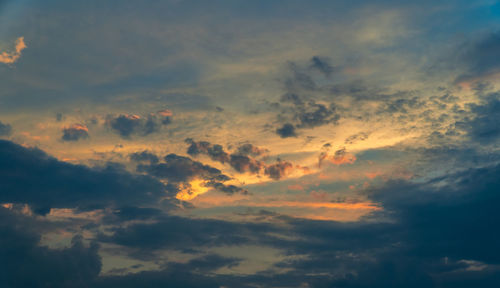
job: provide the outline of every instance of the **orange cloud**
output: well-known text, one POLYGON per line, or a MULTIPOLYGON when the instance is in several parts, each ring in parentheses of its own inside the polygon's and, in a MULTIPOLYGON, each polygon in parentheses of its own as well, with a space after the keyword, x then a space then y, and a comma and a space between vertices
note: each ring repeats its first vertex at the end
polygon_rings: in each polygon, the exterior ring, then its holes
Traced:
POLYGON ((180 190, 177 194, 176 197, 178 200, 187 201, 193 200, 195 198, 199 195, 203 194, 209 191, 211 189, 207 187, 206 188, 205 181, 198 179, 189 182, 181 185, 180 190))
POLYGON ((3 51, 0 55, 0 63, 11 64, 15 62, 20 58, 22 50, 23 50, 28 47, 27 46, 24 41, 24 37, 19 37, 16 41, 15 47, 15 51, 10 53, 4 52, 3 51))
POLYGON ((173 114, 170 110, 166 109, 162 110, 161 110, 157 112, 158 115, 166 117, 172 116, 173 114))

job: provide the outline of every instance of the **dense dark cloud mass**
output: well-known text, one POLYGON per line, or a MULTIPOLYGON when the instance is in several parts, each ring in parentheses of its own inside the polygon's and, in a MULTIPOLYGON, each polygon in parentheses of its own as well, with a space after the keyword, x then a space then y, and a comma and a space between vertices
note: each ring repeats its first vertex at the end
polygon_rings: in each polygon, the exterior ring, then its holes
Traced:
POLYGON ((11 126, 9 124, 3 123, 0 120, 0 136, 7 136, 11 134, 12 130, 11 126))
POLYGON ((457 56, 459 63, 464 63, 466 66, 466 73, 459 76, 456 80, 456 82, 467 81, 475 81, 479 80, 483 77, 500 72, 500 31, 490 33, 486 36, 474 42, 466 44, 464 50, 460 53, 457 56))
POLYGON ((81 236, 76 236, 72 239, 70 247, 63 249, 50 249, 46 247, 38 246, 40 235, 35 229, 39 224, 29 218, 12 212, 0 206, 0 250, 0 277, 2 281, 1 287, 88 287, 91 282, 96 279, 101 269, 101 259, 97 252, 99 246, 94 242, 87 246, 83 242, 81 236))
POLYGON ((97 207, 102 207, 116 203, 145 203, 158 200, 165 192, 165 186, 153 178, 147 176, 133 175, 118 167, 110 166, 99 168, 93 168, 61 162, 37 149, 28 149, 8 141, 0 141, 0 202, 26 203, 32 205, 38 213, 48 213, 50 208, 78 207, 82 208, 97 207))
POLYGON ((471 139, 485 144, 498 142, 500 135, 500 96, 499 92, 489 94, 483 104, 472 104, 470 108, 474 118, 467 121, 456 123, 457 126, 466 130, 471 139))

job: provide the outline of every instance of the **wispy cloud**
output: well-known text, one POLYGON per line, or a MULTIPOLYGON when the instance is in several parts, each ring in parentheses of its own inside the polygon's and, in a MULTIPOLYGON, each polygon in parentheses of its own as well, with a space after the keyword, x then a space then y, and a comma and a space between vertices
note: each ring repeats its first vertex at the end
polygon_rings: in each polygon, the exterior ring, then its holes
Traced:
POLYGON ((21 51, 28 47, 27 46, 24 41, 24 37, 20 37, 16 40, 15 47, 15 51, 9 53, 7 52, 2 52, 0 55, 0 63, 10 64, 15 63, 21 56, 21 51))

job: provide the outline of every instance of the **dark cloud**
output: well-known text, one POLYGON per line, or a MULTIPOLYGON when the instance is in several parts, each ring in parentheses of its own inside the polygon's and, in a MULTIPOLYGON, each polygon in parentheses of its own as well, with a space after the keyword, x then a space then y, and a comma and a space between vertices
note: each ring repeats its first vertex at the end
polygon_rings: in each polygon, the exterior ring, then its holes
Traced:
POLYGON ((244 155, 236 154, 231 154, 229 163, 235 170, 241 173, 248 172, 255 173, 253 174, 258 174, 262 168, 266 165, 260 161, 254 159, 244 155))
POLYGON ((243 144, 238 147, 236 153, 240 155, 251 156, 259 156, 268 152, 269 152, 267 149, 261 148, 253 145, 249 143, 245 143, 247 144, 243 144))
POLYGON ((201 154, 208 155, 213 160, 223 163, 228 163, 232 168, 241 173, 249 172, 257 174, 265 164, 246 155, 249 154, 260 154, 264 151, 250 144, 246 144, 239 147, 235 153, 231 154, 225 152, 222 146, 218 144, 212 144, 209 142, 203 141, 197 142, 189 138, 185 140, 189 145, 187 153, 194 156, 201 154))
POLYGON ((187 157, 174 154, 169 154, 164 157, 165 162, 148 165, 138 165, 138 171, 145 172, 153 176, 160 178, 167 179, 173 182, 185 182, 197 178, 201 178, 206 180, 221 181, 221 182, 229 180, 230 178, 222 173, 220 170, 193 160, 187 157))
POLYGON ((11 125, 4 123, 3 124, 0 120, 0 136, 7 136, 11 134, 12 130, 12 129, 11 125))
POLYGON ((222 145, 216 144, 212 145, 211 143, 204 141, 196 142, 189 138, 184 141, 190 145, 187 151, 188 154, 194 156, 201 154, 207 155, 213 160, 223 163, 229 162, 229 154, 224 151, 222 145))
POLYGON ((205 275, 211 272, 224 267, 231 267, 238 264, 239 260, 234 258, 226 258, 213 254, 193 259, 185 263, 171 263, 166 267, 159 271, 148 271, 120 276, 107 276, 99 278, 96 282, 93 287, 158 287, 209 288, 220 288, 220 284, 215 277, 205 275))
POLYGON ((125 138, 130 137, 130 135, 142 126, 142 120, 139 116, 135 115, 120 115, 116 117, 108 116, 107 122, 110 127, 114 130, 118 132, 121 136, 125 138))
POLYGON ((273 228, 265 224, 252 224, 244 225, 227 221, 206 219, 194 219, 164 215, 156 219, 155 223, 144 223, 134 224, 124 227, 117 227, 113 229, 114 233, 110 236, 102 235, 100 237, 102 241, 116 243, 131 248, 143 250, 144 252, 167 248, 179 250, 192 249, 199 249, 203 247, 243 244, 249 242, 254 233, 259 234, 268 232, 273 228))
POLYGON ((474 81, 481 80, 481 78, 492 74, 500 72, 500 32, 494 32, 482 38, 475 42, 465 44, 460 52, 456 56, 455 62, 464 63, 466 67, 465 73, 456 78, 456 82, 469 81, 469 80, 474 81))
POLYGON ((282 138, 295 137, 297 136, 294 125, 289 123, 285 123, 281 128, 276 129, 276 133, 282 138))
POLYGON ((130 161, 131 160, 137 162, 148 162, 152 164, 155 164, 159 162, 159 157, 154 154, 146 150, 141 152, 136 152, 129 154, 130 161))
POLYGON ((101 260, 98 254, 98 246, 94 241, 88 246, 84 245, 81 236, 73 237, 70 247, 62 249, 51 249, 39 245, 41 234, 35 230, 40 224, 22 215, 16 215, 10 211, 0 206, 0 250, 0 277, 2 281, 1 287, 89 287, 90 283, 97 278, 101 268, 101 260))
POLYGON ((75 124, 71 126, 63 129, 62 132, 63 132, 62 139, 64 141, 77 141, 81 139, 85 139, 89 138, 88 129, 85 125, 75 124))
POLYGON ((329 58, 325 57, 317 56, 313 56, 310 61, 311 63, 309 68, 314 69, 320 72, 326 76, 326 77, 330 77, 334 71, 334 67, 332 66, 330 62, 331 62, 329 58))
POLYGON ((153 114, 149 114, 144 118, 138 115, 127 114, 123 114, 116 116, 112 115, 108 115, 106 122, 107 126, 116 132, 123 138, 127 139, 134 135, 138 135, 145 136, 159 131, 162 125, 166 125, 171 123, 171 112, 167 110, 163 110, 153 114))
POLYGON ((131 174, 118 166, 109 165, 102 168, 91 168, 81 165, 75 165, 60 161, 35 148, 31 149, 25 148, 12 142, 1 140, 0 145, 0 197, 0 202, 7 203, 28 203, 39 213, 47 213, 50 208, 74 208, 102 207, 108 205, 132 203, 154 203, 167 192, 165 186, 158 181, 148 176, 131 174))
POLYGON ((189 138, 185 140, 190 145, 187 150, 188 154, 193 155, 203 154, 208 155, 214 160, 223 163, 227 163, 235 170, 240 173, 264 174, 275 180, 279 180, 288 174, 294 168, 291 163, 278 159, 276 163, 272 164, 267 164, 264 162, 249 156, 249 154, 260 155, 268 150, 260 149, 250 144, 245 144, 238 147, 234 153, 230 154, 224 151, 222 146, 217 144, 212 145, 210 142, 203 141, 197 142, 189 138))
POLYGON ((296 127, 303 128, 312 128, 323 125, 332 123, 336 124, 340 118, 340 115, 336 113, 336 107, 333 103, 328 107, 322 104, 315 103, 314 101, 310 101, 305 105, 296 107, 295 115, 294 117, 300 122, 296 127))
POLYGON ((480 143, 485 144, 494 143, 500 139, 500 93, 496 92, 488 95, 485 101, 481 104, 471 104, 470 109, 473 114, 474 119, 468 119, 464 121, 457 122, 455 125, 459 128, 464 129, 468 134, 470 138, 480 143))
POLYGON ((265 167, 265 174, 269 176, 271 178, 275 180, 278 180, 286 176, 294 168, 292 163, 278 159, 278 161, 274 164, 269 165, 265 167))

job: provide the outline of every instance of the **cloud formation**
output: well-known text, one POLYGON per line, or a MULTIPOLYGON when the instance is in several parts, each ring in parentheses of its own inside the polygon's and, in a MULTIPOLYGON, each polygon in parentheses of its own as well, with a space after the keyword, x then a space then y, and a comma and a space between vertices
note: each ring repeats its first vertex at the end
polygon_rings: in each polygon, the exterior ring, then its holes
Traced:
POLYGON ((85 209, 136 203, 155 203, 167 192, 167 188, 160 182, 151 177, 143 175, 133 175, 118 166, 110 165, 100 168, 91 168, 81 165, 75 165, 59 161, 36 148, 26 148, 9 141, 0 140, 0 188, 3 192, 0 196, 0 203, 22 203, 29 204, 36 213, 45 214, 49 212, 51 208, 76 208, 85 209))
POLYGON ((9 136, 11 134, 12 130, 12 128, 10 124, 4 123, 0 121, 0 136, 9 136))
POLYGON ((74 124, 69 127, 63 128, 62 133, 63 131, 62 140, 65 141, 76 141, 89 138, 88 130, 87 126, 80 124, 74 124))
POLYGON ((15 44, 15 48, 14 51, 10 53, 6 52, 2 52, 0 55, 0 63, 9 64, 15 63, 21 56, 21 53, 27 46, 24 41, 24 37, 20 37, 16 40, 15 44))
POLYGON ((133 135, 146 136, 158 132, 163 125, 167 125, 171 123, 171 119, 172 113, 168 110, 162 110, 154 114, 152 113, 144 118, 138 115, 132 114, 108 115, 106 119, 106 125, 114 131, 118 133, 121 137, 125 139, 129 139, 133 135))

